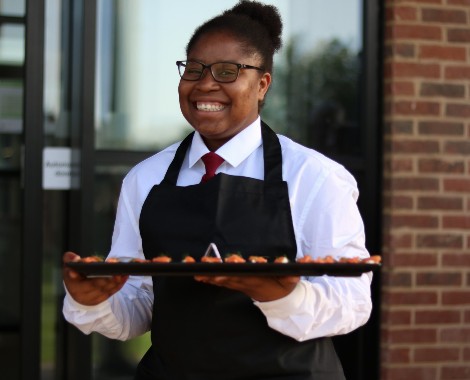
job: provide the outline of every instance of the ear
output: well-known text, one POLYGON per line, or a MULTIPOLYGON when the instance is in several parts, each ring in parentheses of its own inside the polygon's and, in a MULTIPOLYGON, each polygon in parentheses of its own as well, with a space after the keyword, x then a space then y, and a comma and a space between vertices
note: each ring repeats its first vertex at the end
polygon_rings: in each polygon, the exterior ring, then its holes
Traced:
POLYGON ((266 94, 270 86, 272 78, 270 73, 266 72, 261 76, 259 83, 258 96, 258 98, 259 102, 263 101, 266 94))

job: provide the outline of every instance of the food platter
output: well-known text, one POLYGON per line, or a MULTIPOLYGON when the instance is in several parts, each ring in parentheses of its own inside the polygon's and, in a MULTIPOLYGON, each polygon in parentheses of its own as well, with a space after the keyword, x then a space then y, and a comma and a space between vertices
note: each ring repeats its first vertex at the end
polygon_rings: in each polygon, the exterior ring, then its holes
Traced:
POLYGON ((192 263, 169 263, 147 262, 143 263, 135 262, 124 263, 124 262, 113 263, 101 262, 93 262, 89 263, 81 262, 70 262, 66 265, 85 276, 105 276, 122 275, 145 276, 184 276, 207 275, 231 275, 235 276, 249 275, 256 276, 260 275, 275 276, 320 276, 324 275, 346 277, 356 277, 366 272, 376 271, 380 268, 380 264, 357 263, 265 263, 204 263, 200 262, 192 263))
MULTIPOLYGON (((318 276, 357 277, 364 273, 378 270, 380 266, 381 256, 373 256, 369 259, 358 259, 356 263, 351 257, 345 261, 339 261, 331 258, 322 262, 317 258, 315 262, 302 260, 295 262, 290 262, 282 260, 255 262, 250 261, 253 256, 247 261, 236 254, 232 254, 230 258, 238 258, 235 262, 227 257, 223 260, 215 243, 210 243, 205 253, 199 262, 192 258, 191 262, 172 262, 168 256, 156 257, 152 260, 146 260, 123 262, 117 259, 105 261, 91 257, 66 263, 68 267, 87 277, 98 277, 120 275, 145 276, 194 276, 198 275, 219 276, 318 276), (207 261, 203 259, 212 259, 207 261)), ((306 255, 304 258, 310 259, 306 255)))

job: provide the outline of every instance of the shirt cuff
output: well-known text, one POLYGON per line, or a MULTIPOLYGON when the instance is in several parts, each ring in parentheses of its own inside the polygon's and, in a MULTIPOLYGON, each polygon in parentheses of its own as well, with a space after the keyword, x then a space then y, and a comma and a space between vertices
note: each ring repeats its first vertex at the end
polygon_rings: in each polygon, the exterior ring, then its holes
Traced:
POLYGON ((289 317, 292 313, 293 310, 298 310, 303 303, 306 295, 306 290, 304 280, 300 280, 297 284, 293 291, 286 296, 277 300, 264 302, 254 301, 254 303, 263 313, 267 317, 274 317, 283 319, 289 317))
POLYGON ((64 284, 66 295, 64 299, 64 304, 66 304, 68 310, 73 311, 99 311, 110 308, 110 304, 109 299, 106 300, 96 305, 85 305, 81 304, 73 299, 73 298, 68 291, 66 286, 64 284))

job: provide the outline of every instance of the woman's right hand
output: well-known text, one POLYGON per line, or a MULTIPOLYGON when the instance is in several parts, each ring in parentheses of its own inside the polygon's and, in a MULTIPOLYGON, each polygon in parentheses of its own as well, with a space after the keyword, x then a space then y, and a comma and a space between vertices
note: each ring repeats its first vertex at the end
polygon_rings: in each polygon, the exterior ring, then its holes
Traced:
POLYGON ((110 277, 104 277, 88 278, 82 275, 65 265, 65 263, 80 260, 80 256, 72 252, 66 252, 63 256, 63 280, 69 293, 75 301, 83 305, 91 306, 96 305, 106 300, 121 289, 127 281, 128 276, 118 275, 110 277))

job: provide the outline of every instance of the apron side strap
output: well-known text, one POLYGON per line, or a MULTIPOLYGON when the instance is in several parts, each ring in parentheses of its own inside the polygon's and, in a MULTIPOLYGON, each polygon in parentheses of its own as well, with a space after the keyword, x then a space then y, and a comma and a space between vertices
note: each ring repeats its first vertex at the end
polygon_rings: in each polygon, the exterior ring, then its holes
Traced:
POLYGON ((166 173, 161 183, 161 184, 165 184, 176 185, 180 169, 184 160, 188 147, 190 146, 195 132, 191 132, 181 143, 177 149, 175 156, 168 168, 166 173))
POLYGON ((283 180, 282 175, 282 152, 280 143, 279 139, 274 131, 263 121, 261 121, 262 131, 264 158, 264 180, 268 182, 278 182, 283 180))

